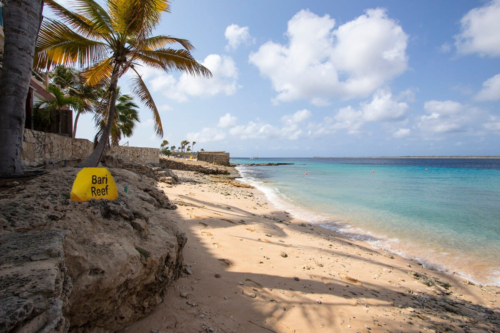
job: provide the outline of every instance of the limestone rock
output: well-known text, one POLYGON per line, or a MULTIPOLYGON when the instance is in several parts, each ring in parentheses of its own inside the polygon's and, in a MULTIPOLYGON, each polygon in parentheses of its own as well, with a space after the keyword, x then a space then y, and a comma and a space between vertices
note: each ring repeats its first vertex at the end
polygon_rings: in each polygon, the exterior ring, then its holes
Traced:
POLYGON ((69 327, 68 319, 63 315, 63 307, 67 304, 69 294, 71 290, 71 279, 67 276, 64 259, 63 240, 66 233, 59 231, 42 231, 30 233, 11 233, 0 236, 0 332, 8 332, 15 328, 16 331, 29 332, 67 332, 69 327))
POLYGON ((0 287, 3 291, 0 304, 14 304, 1 307, 0 328, 14 325, 12 319, 31 325, 29 332, 45 331, 37 328, 55 323, 51 332, 63 332, 70 324, 71 332, 115 332, 151 312, 162 300, 166 287, 181 275, 183 260, 182 253, 186 240, 185 234, 179 234, 176 225, 165 217, 164 208, 174 209, 166 194, 155 188, 155 183, 151 178, 121 169, 110 169, 119 191, 119 198, 113 201, 103 200, 81 203, 69 201, 68 195, 78 170, 74 168, 61 168, 29 181, 22 190, 0 199, 0 256, 0 287), (60 239, 59 243, 43 239, 19 241, 26 235, 31 236, 38 234, 54 233, 51 239, 60 239), (39 273, 18 273, 17 262, 22 262, 39 273), (33 243, 38 250, 34 252, 33 243))

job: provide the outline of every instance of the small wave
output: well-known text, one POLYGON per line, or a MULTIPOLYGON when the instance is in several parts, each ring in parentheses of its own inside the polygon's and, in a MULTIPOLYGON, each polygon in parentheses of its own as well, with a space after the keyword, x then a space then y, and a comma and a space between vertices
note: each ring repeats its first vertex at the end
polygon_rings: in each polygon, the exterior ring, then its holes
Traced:
MULTIPOLYGON (((380 249, 395 254, 407 259, 415 260, 428 268, 461 277, 476 284, 500 287, 500 270, 493 270, 481 279, 477 279, 477 274, 471 274, 459 269, 462 267, 467 267, 467 265, 447 265, 439 262, 443 261, 436 258, 444 257, 454 257, 449 253, 433 253, 433 250, 427 248, 425 256, 417 255, 412 255, 409 253, 422 253, 422 247, 405 242, 403 247, 401 240, 394 238, 390 238, 375 234, 358 227, 355 227, 346 222, 334 219, 330 216, 301 207, 295 203, 277 188, 270 185, 275 182, 270 182, 260 179, 251 167, 238 166, 237 169, 242 177, 240 181, 253 186, 263 193, 266 197, 276 208, 289 212, 293 217, 318 225, 323 228, 334 231, 347 237, 352 240, 355 240, 367 242, 373 249, 380 249)), ((458 259, 454 261, 459 262, 463 260, 458 259)))

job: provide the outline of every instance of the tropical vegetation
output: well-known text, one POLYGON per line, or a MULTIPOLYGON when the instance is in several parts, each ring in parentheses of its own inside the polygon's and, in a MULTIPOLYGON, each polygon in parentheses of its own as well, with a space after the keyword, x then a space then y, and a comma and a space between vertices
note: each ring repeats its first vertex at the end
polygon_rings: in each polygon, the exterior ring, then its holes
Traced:
POLYGON ((93 86, 104 83, 109 83, 107 90, 108 107, 105 126, 99 143, 90 156, 83 161, 80 166, 96 167, 108 142, 112 128, 116 110, 118 80, 129 70, 136 76, 132 79, 132 92, 153 112, 156 135, 163 136, 163 127, 158 110, 148 89, 140 74, 139 66, 144 65, 168 72, 175 69, 187 72, 193 75, 211 76, 210 71, 194 59, 189 51, 194 48, 188 40, 165 35, 152 36, 153 31, 160 21, 162 13, 169 11, 169 2, 165 0, 108 0, 106 9, 102 7, 94 0, 73 0, 74 11, 65 8, 53 0, 44 1, 61 19, 59 20, 45 19, 42 24, 36 46, 35 67, 39 69, 49 69, 57 65, 78 66, 85 69, 82 73, 86 84, 93 86), (172 44, 179 44, 184 49, 174 49, 165 47, 172 44))

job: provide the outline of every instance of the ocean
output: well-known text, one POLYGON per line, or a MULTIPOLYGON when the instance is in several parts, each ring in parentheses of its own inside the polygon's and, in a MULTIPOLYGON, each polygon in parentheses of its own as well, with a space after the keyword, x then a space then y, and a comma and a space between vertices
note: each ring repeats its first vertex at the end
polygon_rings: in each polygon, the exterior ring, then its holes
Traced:
POLYGON ((365 158, 270 158, 255 160, 235 158, 230 161, 242 165, 237 168, 242 176, 241 180, 260 189, 278 209, 287 211, 296 217, 342 233, 353 239, 365 240, 373 247, 387 250, 405 257, 415 259, 432 268, 458 275, 479 284, 500 286, 500 159, 419 159, 365 158), (272 166, 245 166, 246 163, 290 162, 294 165, 272 166))

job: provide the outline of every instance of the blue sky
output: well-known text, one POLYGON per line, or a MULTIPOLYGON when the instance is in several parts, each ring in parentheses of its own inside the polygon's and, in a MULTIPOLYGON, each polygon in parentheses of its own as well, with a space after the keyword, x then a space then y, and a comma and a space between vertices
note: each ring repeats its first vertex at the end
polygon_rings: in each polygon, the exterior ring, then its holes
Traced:
MULTIPOLYGON (((195 149, 226 150, 233 156, 255 156, 264 157, 442 155, 500 155, 500 1, 264 1, 215 1, 176 0, 171 2, 171 13, 164 15, 156 33, 189 39, 196 48, 192 55, 214 72, 211 80, 192 77, 178 72, 166 73, 145 69, 141 70, 160 110, 166 139, 174 146, 184 139, 197 142, 195 149)), ((154 136, 151 113, 141 105, 140 122, 132 138, 125 138, 133 146, 158 147, 162 139, 154 136)), ((86 116, 79 122, 78 137, 93 138, 95 131, 91 116, 86 116)), ((127 77, 119 83, 127 91, 127 77)))

